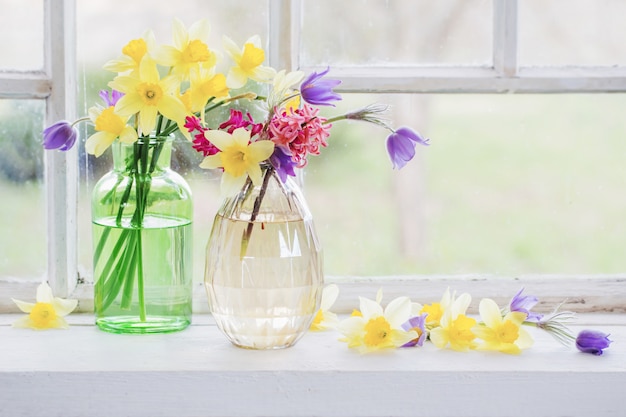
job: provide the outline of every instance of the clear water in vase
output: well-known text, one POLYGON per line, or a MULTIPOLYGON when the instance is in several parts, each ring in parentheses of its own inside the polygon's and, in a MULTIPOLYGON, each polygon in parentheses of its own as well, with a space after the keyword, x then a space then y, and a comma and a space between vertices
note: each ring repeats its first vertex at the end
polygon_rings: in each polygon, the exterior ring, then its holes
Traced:
POLYGON ((303 336, 308 329, 318 306, 323 278, 321 271, 322 256, 320 247, 310 230, 311 225, 304 221, 255 222, 247 247, 242 251, 242 238, 250 222, 228 219, 217 215, 207 250, 206 286, 212 313, 218 326, 235 345, 246 348, 261 349, 285 348, 292 345, 303 336))
POLYGON ((187 327, 191 323, 192 251, 192 236, 191 223, 188 219, 149 215, 145 216, 142 229, 130 229, 128 217, 122 220, 122 227, 115 226, 115 217, 103 218, 93 222, 94 245, 103 244, 99 258, 94 266, 94 276, 95 284, 94 303, 97 326, 103 330, 115 333, 158 333, 178 331, 187 327), (105 273, 108 261, 123 256, 130 257, 127 269, 117 267, 109 276, 105 273), (141 253, 141 280, 137 269, 138 253, 141 253), (109 285, 104 285, 98 280, 111 280, 109 285), (124 249, 128 245, 132 247, 125 254, 124 249), (141 251, 136 250, 140 238, 141 251))

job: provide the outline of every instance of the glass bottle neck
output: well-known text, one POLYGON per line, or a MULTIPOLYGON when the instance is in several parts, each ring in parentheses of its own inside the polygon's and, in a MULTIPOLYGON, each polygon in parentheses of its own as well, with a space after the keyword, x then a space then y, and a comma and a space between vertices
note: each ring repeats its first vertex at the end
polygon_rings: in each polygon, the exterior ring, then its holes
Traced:
POLYGON ((152 137, 148 138, 139 138, 137 142, 130 144, 122 143, 118 141, 114 142, 112 146, 113 158, 113 167, 114 171, 122 173, 129 173, 132 171, 136 171, 140 173, 149 173, 162 171, 170 167, 170 163, 173 138, 169 137, 152 137))

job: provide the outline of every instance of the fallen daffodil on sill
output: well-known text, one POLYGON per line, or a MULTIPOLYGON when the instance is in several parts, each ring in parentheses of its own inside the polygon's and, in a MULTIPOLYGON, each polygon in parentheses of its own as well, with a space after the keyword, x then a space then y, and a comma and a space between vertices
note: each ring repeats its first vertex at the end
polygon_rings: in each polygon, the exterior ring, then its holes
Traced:
POLYGON ((311 325, 310 330, 317 331, 335 328, 339 322, 336 314, 330 311, 338 296, 339 292, 338 286, 335 284, 330 284, 323 289, 320 307, 315 316, 311 325))
MULTIPOLYGON (((392 348, 422 346, 429 340, 437 348, 466 352, 472 350, 493 351, 510 354, 519 354, 533 345, 534 341, 525 327, 533 327, 547 332, 566 347, 573 347, 573 343, 582 352, 600 355, 612 342, 605 333, 593 330, 584 330, 575 338, 568 326, 577 317, 572 311, 560 311, 560 304, 552 314, 544 315, 530 311, 539 302, 536 296, 522 295, 523 289, 518 292, 507 306, 500 308, 494 300, 483 298, 479 304, 479 320, 466 313, 472 298, 467 292, 457 296, 447 288, 439 302, 422 305, 412 301, 407 297, 397 297, 384 310, 381 305, 383 291, 379 289, 375 301, 360 297, 359 309, 354 309, 349 318, 338 323, 337 329, 343 336, 339 340, 363 353, 392 348)), ((331 293, 333 302, 338 295, 338 289, 333 286, 331 293)), ((331 325, 314 330, 332 329, 331 325)), ((326 315, 322 312, 319 320, 326 315)))
POLYGON ((399 297, 393 300, 383 309, 379 302, 361 297, 359 309, 361 316, 352 316, 340 322, 337 327, 344 337, 340 340, 346 342, 350 348, 356 348, 362 353, 404 346, 419 336, 414 330, 407 331, 402 327, 410 318, 412 307, 409 297, 399 297))
POLYGON ((44 282, 37 287, 36 303, 31 303, 18 300, 12 299, 20 310, 27 314, 13 323, 13 327, 18 328, 28 328, 36 330, 55 329, 67 329, 69 326, 64 317, 71 313, 77 306, 77 300, 63 299, 53 296, 52 290, 48 284, 44 282))
POLYGON ((521 327, 523 323, 527 318, 527 314, 522 312, 510 312, 503 317, 499 308, 495 301, 488 299, 484 299, 480 301, 479 310, 482 322, 473 328, 474 334, 483 342, 478 345, 477 349, 498 351, 511 354, 520 354, 521 350, 532 346, 533 340, 531 336, 521 327))

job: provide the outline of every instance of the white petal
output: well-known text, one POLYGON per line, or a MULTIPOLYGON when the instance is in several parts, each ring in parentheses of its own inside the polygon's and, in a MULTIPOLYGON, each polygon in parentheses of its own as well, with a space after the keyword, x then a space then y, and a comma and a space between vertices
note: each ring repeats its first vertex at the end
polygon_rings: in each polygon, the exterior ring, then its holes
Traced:
POLYGON ((220 151, 224 151, 229 147, 233 145, 234 141, 232 135, 226 132, 217 130, 210 130, 206 131, 204 135, 206 139, 219 149, 220 151))
POLYGON ((33 328, 31 320, 29 315, 27 315, 21 317, 14 322, 12 323, 12 327, 17 328, 33 328))
POLYGON ((375 301, 363 297, 359 297, 360 303, 360 310, 365 320, 368 320, 373 317, 383 316, 383 309, 380 304, 375 301))
POLYGON ((77 307, 78 301, 74 299, 68 299, 54 298, 52 304, 58 316, 62 317, 67 315, 71 313, 77 307))
POLYGON ((321 301, 321 310, 325 311, 329 310, 335 302, 338 297, 339 291, 339 287, 335 284, 329 284, 323 289, 321 301))
POLYGON ((450 309, 452 313, 452 318, 455 319, 458 315, 465 314, 465 313, 471 302, 471 296, 467 293, 463 293, 458 299, 454 300, 450 309))
POLYGON ((395 299, 390 302, 385 309, 384 314, 385 317, 389 322, 393 328, 400 328, 402 324, 406 322, 410 318, 411 308, 411 300, 407 297, 403 296, 395 299))
POLYGON ((38 286, 37 290, 37 294, 36 298, 37 302, 46 303, 52 303, 54 297, 53 296, 52 290, 50 286, 49 286, 47 282, 43 282, 38 286))
POLYGON ((22 312, 26 313, 30 313, 35 304, 21 301, 20 300, 12 299, 12 300, 22 312))
POLYGON ((502 318, 500 310, 495 301, 486 298, 481 300, 479 306, 479 310, 480 316, 483 322, 490 328, 494 328, 498 326, 502 323, 502 318))

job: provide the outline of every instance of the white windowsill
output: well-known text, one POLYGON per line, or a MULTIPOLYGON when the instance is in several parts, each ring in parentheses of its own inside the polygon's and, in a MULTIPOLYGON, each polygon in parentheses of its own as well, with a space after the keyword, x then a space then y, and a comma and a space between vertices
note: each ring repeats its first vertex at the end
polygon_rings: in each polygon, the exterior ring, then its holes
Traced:
POLYGON ((530 328, 536 344, 519 356, 487 352, 457 352, 437 349, 429 344, 422 348, 401 349, 378 354, 360 355, 339 342, 337 332, 309 333, 295 347, 277 351, 253 351, 236 348, 226 341, 207 314, 195 316, 193 325, 185 331, 173 334, 132 336, 108 334, 97 330, 91 323, 94 317, 87 315, 70 315, 71 329, 40 332, 11 328, 10 324, 18 315, 0 315, 0 416, 177 416, 408 416, 465 417, 516 416, 623 416, 623 392, 626 380, 626 315, 580 315, 578 323, 571 329, 594 328, 610 333, 614 343, 601 358, 564 348, 545 333, 530 328))

